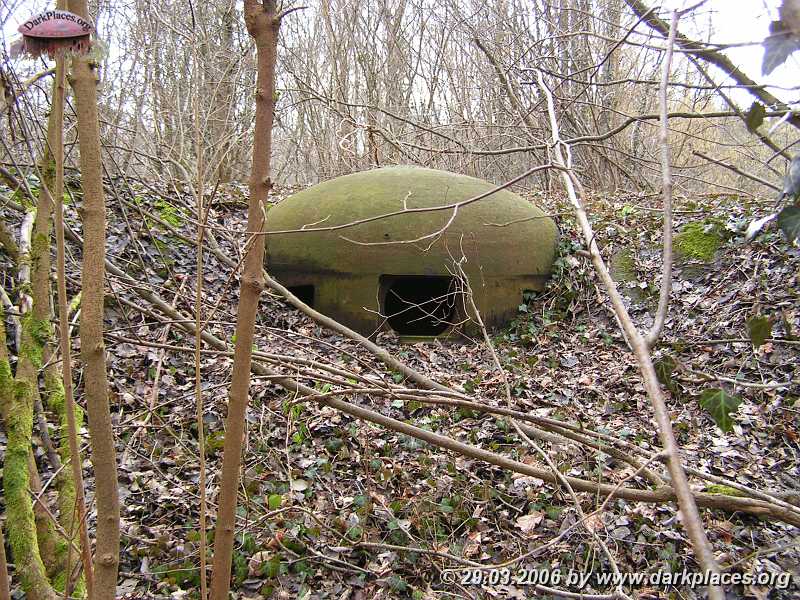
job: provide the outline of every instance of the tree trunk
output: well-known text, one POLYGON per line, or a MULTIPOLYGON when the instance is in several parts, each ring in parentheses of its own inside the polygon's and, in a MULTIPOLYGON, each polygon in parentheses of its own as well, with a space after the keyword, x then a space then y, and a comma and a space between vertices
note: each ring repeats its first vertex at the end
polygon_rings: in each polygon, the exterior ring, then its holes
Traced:
POLYGON ((8 443, 3 478, 9 524, 13 525, 9 532, 12 555, 24 589, 32 600, 56 598, 47 573, 56 571, 55 542, 52 526, 43 507, 32 503, 30 492, 41 488, 36 465, 31 449, 34 414, 34 404, 39 401, 38 374, 41 368, 45 345, 50 335, 49 269, 50 265, 49 244, 50 212, 52 205, 46 172, 41 178, 42 183, 35 213, 25 216, 33 219, 33 229, 28 240, 21 241, 20 249, 27 253, 20 262, 20 285, 30 284, 30 301, 21 294, 20 311, 26 314, 22 316, 18 363, 10 403, 3 416, 8 436, 8 443))
POLYGON ((81 554, 79 558, 71 543, 66 543, 63 564, 65 591, 69 594, 83 597, 84 590, 91 599, 93 592, 93 572, 91 562, 91 549, 88 539, 82 469, 82 462, 79 449, 78 432, 83 422, 83 410, 75 405, 73 398, 66 285, 63 219, 64 166, 63 125, 65 94, 65 57, 57 57, 50 118, 48 125, 48 162, 54 165, 54 179, 51 187, 55 216, 54 227, 56 236, 58 311, 61 357, 61 369, 57 361, 48 360, 44 378, 49 407, 58 416, 60 427, 60 456, 63 465, 69 464, 71 469, 65 469, 58 475, 59 503, 59 522, 62 528, 70 537, 70 542, 80 540, 81 554), (70 578, 75 562, 80 559, 83 563, 83 574, 72 591, 70 578))
POLYGON ((0 525, 0 600, 10 600, 10 587, 5 550, 5 540, 3 534, 2 525, 0 525))
MULTIPOLYGON (((88 413, 92 463, 95 471, 97 512, 94 600, 115 600, 119 559, 119 501, 117 483, 116 454, 108 398, 108 389, 103 334, 106 221, 101 159, 96 86, 97 79, 96 64, 88 57, 74 57, 71 83, 75 96, 83 196, 82 219, 84 235, 83 260, 81 277, 82 307, 80 322, 81 357, 83 362, 86 403, 88 413)), ((69 0, 68 9, 89 20, 86 0, 69 0)))
POLYGON ((225 423, 225 435, 218 515, 214 539, 214 552, 211 600, 227 600, 229 587, 235 524, 235 516, 246 410, 249 398, 250 372, 256 313, 264 282, 262 273, 264 256, 264 236, 259 234, 263 231, 265 216, 265 205, 271 185, 270 178, 271 134, 273 122, 276 53, 280 21, 275 0, 265 0, 263 5, 257 0, 245 0, 245 19, 249 33, 256 43, 257 59, 256 110, 247 230, 251 237, 246 240, 247 248, 241 281, 236 330, 236 339, 227 417, 225 423))
POLYGON ((4 323, 1 318, 2 338, 2 356, 0 360, 0 390, 4 422, 8 439, 3 470, 3 482, 6 505, 7 520, 13 527, 9 529, 9 540, 16 571, 28 598, 32 600, 56 600, 56 595, 49 581, 39 548, 38 532, 49 549, 52 538, 48 527, 38 528, 30 493, 32 474, 36 476, 35 463, 30 469, 33 420, 33 395, 38 392, 37 375, 42 360, 37 341, 39 330, 35 326, 33 316, 29 313, 23 317, 16 380, 12 379, 6 353, 4 323))

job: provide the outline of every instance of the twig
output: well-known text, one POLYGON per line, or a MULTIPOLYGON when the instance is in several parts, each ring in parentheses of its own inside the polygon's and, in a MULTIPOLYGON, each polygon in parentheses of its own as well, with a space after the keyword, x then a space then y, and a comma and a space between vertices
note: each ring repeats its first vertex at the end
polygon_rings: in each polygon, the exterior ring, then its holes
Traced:
MULTIPOLYGON (((616 286, 600 253, 591 224, 576 189, 580 187, 577 177, 571 172, 562 174, 562 180, 573 205, 596 272, 605 286, 615 312, 639 364, 644 385, 651 401, 663 448, 669 456, 668 467, 685 526, 697 558, 704 572, 719 573, 719 568, 704 530, 697 508, 696 500, 691 491, 681 461, 679 449, 672 430, 671 421, 646 342, 633 323, 616 286)), ((537 81, 546 98, 553 143, 552 155, 556 164, 569 168, 570 162, 564 160, 563 151, 569 156, 569 147, 562 148, 552 94, 545 84, 541 71, 537 73, 537 81)), ((719 586, 709 586, 709 594, 712 600, 724 600, 724 593, 719 586)))
POLYGON ((11 233, 6 226, 4 221, 0 219, 0 243, 5 249, 8 255, 14 263, 18 263, 20 251, 11 233))
POLYGON ((667 44, 666 55, 664 59, 661 84, 659 92, 660 116, 659 142, 661 151, 663 208, 663 231, 662 278, 660 288, 659 301, 652 327, 645 337, 645 341, 648 347, 652 348, 658 340, 663 330, 669 306, 669 300, 672 284, 672 264, 673 260, 672 241, 672 189, 673 185, 670 160, 671 150, 669 144, 669 129, 667 88, 670 77, 674 45, 679 16, 678 11, 674 10, 672 16, 667 44))
POLYGON ((776 191, 781 191, 781 187, 760 177, 745 171, 734 165, 718 159, 715 159, 695 149, 692 154, 707 161, 727 169, 737 174, 759 183, 776 191))
POLYGON ((15 347, 19 353, 19 333, 21 328, 20 319, 21 314, 11 300, 4 288, 0 286, 0 303, 2 303, 6 317, 10 319, 13 325, 15 334, 15 347))
POLYGON ((12 87, 8 96, 4 97, 0 96, 0 113, 4 112, 12 107, 16 102, 19 97, 26 93, 28 89, 42 79, 57 72, 54 68, 49 68, 35 74, 23 82, 19 82, 19 85, 12 87))
POLYGON ((744 388, 763 389, 775 389, 788 388, 799 383, 794 380, 790 380, 783 382, 760 383, 754 382, 749 382, 710 373, 695 370, 681 365, 681 370, 703 378, 699 381, 718 381, 727 383, 744 388))
POLYGON ((32 393, 33 399, 33 408, 41 440, 50 465, 54 471, 58 471, 61 467, 61 461, 58 452, 55 447, 49 433, 48 425, 44 410, 40 393, 37 392, 32 393))
POLYGON ((397 216, 420 213, 429 213, 441 211, 456 211, 468 205, 484 199, 515 184, 540 171, 555 168, 550 163, 533 167, 527 170, 511 179, 484 192, 479 193, 465 200, 438 206, 411 208, 406 208, 352 221, 338 225, 284 230, 276 230, 259 233, 256 235, 269 235, 300 234, 310 232, 323 232, 336 231, 397 216))
MULTIPOLYGON (((622 589, 621 584, 622 579, 617 562, 607 545, 587 523, 587 517, 573 488, 545 451, 529 437, 525 433, 515 419, 511 419, 511 423, 517 433, 527 444, 531 446, 547 465, 560 484, 567 490, 572 501, 581 523, 588 534, 601 549, 609 563, 619 583, 615 592, 611 597, 632 600, 622 589)), ((503 384, 506 400, 509 406, 513 405, 511 391, 507 375, 500 361, 496 351, 474 299, 467 275, 463 269, 462 262, 458 261, 456 267, 464 288, 464 293, 472 313, 473 318, 481 331, 484 341, 488 348, 494 364, 503 384)))
MULTIPOLYGON (((518 472, 554 483, 550 473, 506 458, 500 455, 423 430, 346 402, 330 400, 323 402, 354 416, 367 420, 444 448, 518 472)), ((717 494, 696 493, 697 502, 701 506, 729 511, 739 511, 773 518, 800 526, 800 512, 797 507, 780 505, 767 498, 755 499, 717 494)), ((108 259, 106 263, 109 273, 121 278, 131 290, 152 306, 154 310, 180 323, 180 327, 191 334, 195 332, 192 319, 188 319, 150 289, 128 275, 108 259)), ((660 487, 655 490, 638 490, 627 488, 617 490, 612 486, 590 482, 576 478, 568 478, 572 486, 578 490, 607 495, 611 493, 615 496, 635 501, 664 503, 675 499, 675 494, 669 486, 660 487)), ((376 357, 388 359, 387 365, 394 363, 410 379, 427 388, 453 394, 452 390, 427 378, 395 359, 385 350, 366 340, 362 345, 372 353, 372 347, 377 348, 376 357)), ((255 374, 268 377, 273 381, 293 392, 298 390, 304 395, 313 399, 317 392, 254 361, 252 369, 255 374)), ((320 317, 320 323, 337 331, 347 329, 304 305, 273 280, 276 289, 293 298, 301 307, 314 312, 320 317)), ((202 337, 205 343, 220 352, 229 352, 228 344, 207 331, 202 331, 202 337)), ((629 448, 633 446, 607 435, 582 429, 576 426, 574 431, 602 438, 613 443, 621 443, 629 448)), ((540 424, 550 423, 570 430, 568 424, 537 417, 540 424)), ((80 244, 81 238, 74 231, 67 229, 66 233, 80 244)), ((365 339, 354 332, 350 332, 354 340, 365 339)), ((253 356, 258 360, 263 360, 256 352, 253 356)), ((447 402, 460 402, 451 398, 447 402)))
MULTIPOLYGON (((783 107, 786 103, 781 101, 762 86, 758 85, 740 69, 725 55, 679 33, 676 36, 677 44, 686 52, 716 66, 728 75, 735 81, 742 86, 752 95, 762 101, 765 105, 783 107)), ((664 36, 668 35, 669 25, 655 14, 640 0, 625 0, 626 4, 639 16, 643 16, 647 24, 664 36)), ((796 127, 800 129, 800 116, 794 114, 788 121, 796 127)))
MULTIPOLYGON (((143 435, 145 427, 149 422, 153 415, 159 394, 159 389, 161 374, 166 350, 162 347, 158 357, 149 396, 149 409, 143 420, 130 437, 127 443, 124 451, 120 459, 120 464, 124 466, 127 463, 129 452, 133 444, 143 435)), ((175 307, 180 296, 183 292, 187 279, 184 279, 181 284, 173 299, 172 306, 175 307)), ((168 340, 171 329, 171 323, 168 322, 165 326, 160 338, 163 343, 168 340)))
MULTIPOLYGON (((20 314, 25 314, 29 312, 33 305, 33 300, 30 294, 31 272, 31 263, 30 259, 32 234, 36 213, 36 209, 29 209, 26 213, 20 225, 19 242, 19 248, 20 256, 24 259, 19 262, 18 279, 17 285, 20 291, 18 301, 20 314)), ((20 346, 21 331, 19 328, 16 333, 16 342, 18 350, 20 346)))
MULTIPOLYGON (((92 561, 92 552, 86 520, 86 505, 82 467, 73 391, 71 352, 71 329, 69 318, 71 308, 79 306, 80 294, 68 304, 66 285, 64 209, 63 203, 64 171, 63 122, 65 83, 65 58, 59 57, 56 62, 56 74, 54 100, 51 110, 55 112, 56 118, 59 123, 54 129, 54 137, 51 150, 55 165, 54 208, 54 226, 56 241, 56 274, 57 300, 59 320, 59 342, 62 359, 61 375, 64 394, 64 408, 66 415, 71 474, 75 488, 75 514, 78 525, 81 561, 88 596, 93 598, 94 584, 94 573, 92 561)), ((74 530, 68 533, 74 536, 74 530)))
MULTIPOLYGON (((199 471, 198 481, 199 501, 198 527, 199 533, 200 595, 200 600, 207 600, 207 490, 204 403, 201 377, 202 373, 201 352, 202 341, 200 334, 203 328, 203 308, 204 260, 203 252, 205 231, 210 213, 210 206, 204 204, 205 167, 204 140, 201 124, 200 109, 197 103, 202 94, 198 77, 198 64, 200 60, 198 40, 193 39, 192 47, 194 55, 192 71, 192 84, 194 88, 193 121, 194 125, 195 149, 197 160, 196 170, 197 176, 194 193, 198 222, 197 227, 195 289, 195 335, 194 360, 195 382, 194 388, 195 402, 195 415, 198 439, 199 471)), ((182 292, 183 282, 175 297, 175 303, 182 292)))
MULTIPOLYGON (((369 396, 388 395, 394 398, 426 404, 443 405, 465 408, 476 411, 511 417, 520 421, 533 423, 582 444, 598 449, 631 464, 647 478, 647 471, 641 471, 641 464, 629 456, 616 454, 613 447, 605 447, 586 440, 587 435, 610 444, 618 445, 640 454, 649 463, 657 456, 626 441, 576 425, 505 408, 494 407, 484 402, 475 401, 451 391, 409 389, 403 388, 359 387, 322 393, 318 392, 301 397, 298 401, 319 401, 344 395, 365 395, 369 396)), ((686 467, 686 471, 699 478, 736 489, 748 496, 779 507, 800 523, 800 508, 784 501, 774 495, 744 486, 734 481, 712 475, 691 467, 686 467)), ((254 351, 254 359, 278 366, 287 362, 301 364, 312 362, 300 357, 278 355, 254 351)), ((191 353, 193 349, 187 346, 168 345, 114 335, 110 337, 125 342, 159 348, 167 348, 172 351, 191 353)), ((204 353, 216 356, 232 356, 232 351, 205 349, 204 353)), ((650 478, 658 488, 666 487, 663 479, 654 474, 650 478)), ((536 430, 524 424, 522 429, 529 435, 537 436, 536 430)), ((332 372, 340 370, 318 363, 317 368, 332 372)), ((272 380, 281 379, 282 375, 271 374, 263 377, 272 380)), ((319 374, 295 370, 294 372, 320 378, 319 374)), ((213 337, 203 339, 218 348, 213 337)), ((130 306, 137 310, 144 311, 142 307, 131 303, 130 306)), ((344 377, 360 379, 357 374, 352 373, 344 377)), ((188 324, 190 320, 180 320, 176 322, 188 324)), ((364 381, 370 385, 378 382, 364 381)))

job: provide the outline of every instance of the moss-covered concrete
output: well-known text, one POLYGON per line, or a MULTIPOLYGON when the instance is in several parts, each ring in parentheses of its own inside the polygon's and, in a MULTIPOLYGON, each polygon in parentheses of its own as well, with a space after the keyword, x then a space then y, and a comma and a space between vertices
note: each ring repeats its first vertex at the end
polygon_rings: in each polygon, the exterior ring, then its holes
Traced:
POLYGON ((348 175, 313 186, 272 207, 267 216, 267 270, 287 286, 315 285, 315 308, 363 333, 372 334, 384 325, 379 313, 381 305, 380 275, 450 276, 455 261, 466 257, 464 268, 483 319, 490 326, 497 326, 515 315, 524 289, 542 290, 552 267, 557 239, 556 225, 542 211, 509 190, 498 191, 485 198, 459 207, 436 210, 419 210, 448 206, 490 191, 495 185, 479 179, 438 170, 407 166, 385 168, 348 175), (334 230, 323 229, 356 222, 360 224, 334 230), (403 214, 378 219, 374 218, 399 211, 403 214))

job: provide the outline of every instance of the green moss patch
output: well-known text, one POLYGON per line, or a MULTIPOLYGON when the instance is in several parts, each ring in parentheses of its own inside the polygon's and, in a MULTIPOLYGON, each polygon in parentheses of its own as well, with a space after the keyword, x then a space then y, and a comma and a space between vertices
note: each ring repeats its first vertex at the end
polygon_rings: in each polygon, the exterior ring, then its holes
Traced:
POLYGON ((35 319, 32 313, 28 313, 22 319, 22 323, 23 331, 21 353, 30 359, 32 363, 37 369, 41 368, 43 361, 43 350, 45 343, 51 338, 52 330, 49 321, 35 319))
POLYGON ((157 199, 154 205, 154 207, 161 219, 174 227, 180 227, 184 222, 183 216, 179 208, 162 199, 157 199))
POLYGON ((716 484, 713 484, 706 486, 705 491, 711 494, 732 496, 739 497, 745 497, 745 494, 738 490, 734 488, 728 486, 716 484))
POLYGON ((696 223, 689 223, 674 237, 674 245, 677 252, 687 258, 696 259, 705 262, 710 262, 721 245, 723 240, 716 226, 712 224, 696 223))
POLYGON ((630 285, 638 282, 635 259, 633 252, 629 249, 621 249, 612 255, 610 263, 610 271, 613 278, 617 283, 621 285, 623 292, 636 302, 640 301, 642 298, 641 290, 635 285, 630 285))

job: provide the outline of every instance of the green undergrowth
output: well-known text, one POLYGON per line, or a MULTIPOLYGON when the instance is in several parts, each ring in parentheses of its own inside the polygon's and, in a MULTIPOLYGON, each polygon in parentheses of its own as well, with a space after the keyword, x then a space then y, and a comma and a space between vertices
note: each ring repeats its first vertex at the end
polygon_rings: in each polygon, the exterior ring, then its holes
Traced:
MULTIPOLYGON (((175 228, 181 227, 185 221, 185 215, 181 209, 173 204, 162 198, 158 198, 153 202, 151 207, 149 206, 150 202, 147 198, 137 195, 132 199, 136 205, 146 209, 150 208, 162 221, 175 228)), ((145 215, 145 223, 148 228, 152 228, 154 224, 145 215)))
POLYGON ((162 199, 157 199, 154 204, 154 207, 161 219, 174 227, 180 227, 184 222, 184 218, 181 210, 172 204, 162 199))

